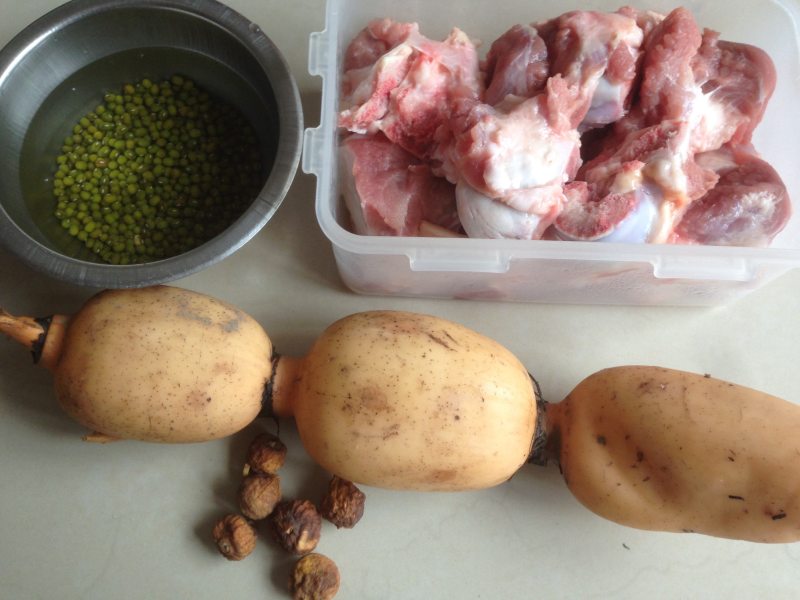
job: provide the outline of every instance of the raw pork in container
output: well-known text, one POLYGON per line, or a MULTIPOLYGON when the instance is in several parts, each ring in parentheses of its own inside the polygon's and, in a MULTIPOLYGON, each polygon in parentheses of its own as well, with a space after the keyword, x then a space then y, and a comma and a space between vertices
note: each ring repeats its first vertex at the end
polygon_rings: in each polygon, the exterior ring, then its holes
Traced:
POLYGON ((762 121, 786 105, 786 75, 797 70, 797 56, 761 47, 766 30, 728 40, 725 27, 706 28, 702 18, 722 23, 721 13, 694 8, 632 7, 546 12, 539 5, 497 13, 517 21, 491 37, 454 22, 443 36, 429 33, 426 20, 442 29, 442 17, 424 20, 411 9, 379 15, 360 6, 361 28, 348 11, 348 31, 330 31, 312 39, 312 70, 326 76, 321 127, 307 133, 305 169, 319 174, 318 218, 332 242, 344 282, 360 292, 514 300, 678 304, 718 304, 739 296, 798 264, 797 236, 787 184, 781 177, 774 128, 759 140, 762 121), (335 87, 313 59, 338 32, 343 57, 335 87), (329 174, 313 161, 327 149, 340 169, 329 174))

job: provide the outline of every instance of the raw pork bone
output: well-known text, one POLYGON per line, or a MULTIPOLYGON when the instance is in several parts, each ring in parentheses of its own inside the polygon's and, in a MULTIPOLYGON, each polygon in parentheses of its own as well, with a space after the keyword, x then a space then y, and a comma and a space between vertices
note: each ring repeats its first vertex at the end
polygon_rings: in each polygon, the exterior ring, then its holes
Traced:
MULTIPOLYGON (((693 159, 688 150, 692 130, 684 116, 690 113, 695 85, 692 61, 702 41, 702 35, 688 11, 678 10, 653 25, 646 39, 642 81, 634 111, 616 123, 600 154, 583 166, 578 178, 587 184, 572 186, 564 210, 555 223, 558 236, 564 239, 618 241, 627 242, 664 241, 671 230, 671 212, 681 210, 690 200, 689 179, 686 175, 693 159)), ((712 178, 699 177, 692 191, 696 197, 704 194, 716 181, 712 178)))
POLYGON ((371 136, 352 135, 345 137, 340 146, 340 164, 343 195, 353 220, 356 233, 367 235, 415 236, 420 234, 420 228, 425 221, 458 234, 460 230, 456 209, 454 186, 443 179, 433 175, 429 167, 389 140, 382 133, 371 136))
POLYGON ((550 64, 550 75, 562 75, 569 82, 580 86, 584 91, 588 106, 575 126, 585 131, 615 122, 627 113, 636 77, 643 37, 643 32, 633 15, 625 14, 624 10, 617 13, 605 13, 589 11, 574 11, 566 13, 552 20, 536 24, 535 27, 546 43, 550 64))
POLYGON ((383 132, 387 138, 418 158, 429 159, 436 144, 434 137, 438 128, 448 117, 452 103, 461 97, 478 98, 482 90, 477 52, 474 44, 463 32, 455 28, 444 42, 433 41, 420 34, 417 24, 400 24, 387 19, 373 22, 354 39, 346 50, 345 59, 346 70, 343 79, 339 126, 355 133, 368 134, 383 132))
POLYGON ((510 194, 501 201, 494 200, 482 194, 462 181, 456 187, 456 197, 459 218, 467 235, 474 238, 507 239, 539 239, 552 224, 562 209, 565 199, 564 191, 561 185, 552 185, 520 190, 510 194))
POLYGON ((577 89, 568 86, 559 76, 548 80, 545 92, 511 107, 507 112, 477 101, 462 101, 450 122, 450 139, 439 146, 440 171, 445 173, 449 180, 456 183, 459 217, 468 237, 536 239, 547 229, 560 211, 564 200, 562 184, 574 175, 579 165, 580 141, 578 131, 570 127, 569 114, 581 99, 576 96, 577 89))
MULTIPOLYGON (((373 20, 351 41, 346 50, 344 58, 344 70, 345 74, 358 70, 371 67, 384 55, 407 40, 413 35, 419 35, 418 25, 414 23, 405 23, 393 21, 389 19, 373 20)), ((346 95, 350 94, 352 90, 346 89, 342 92, 346 95)))
POLYGON ((530 25, 515 25, 493 43, 482 66, 487 86, 483 101, 495 107, 509 95, 530 98, 543 91, 547 78, 559 74, 571 83, 580 85, 584 92, 584 98, 589 104, 585 111, 574 111, 573 116, 581 116, 580 127, 582 131, 612 123, 624 115, 629 104, 636 74, 643 34, 633 14, 572 11, 552 20, 530 25))
POLYGON ((571 126, 571 116, 577 110, 582 110, 583 101, 580 90, 560 77, 553 77, 548 80, 545 92, 516 104, 493 107, 479 101, 465 99, 457 103, 447 127, 448 139, 441 142, 437 150, 443 171, 453 183, 463 181, 478 191, 492 198, 502 198, 522 189, 560 184, 575 175, 580 164, 579 159, 580 138, 576 129, 571 126))
MULTIPOLYGON (((783 227, 790 211, 785 189, 773 170, 748 147, 775 85, 775 69, 767 54, 751 46, 722 41, 716 32, 700 29, 687 9, 679 8, 666 15, 626 7, 610 14, 576 10, 534 25, 515 25, 491 44, 484 61, 479 65, 475 45, 457 28, 443 43, 422 37, 416 24, 381 20, 370 23, 351 43, 344 56, 340 127, 372 138, 385 171, 357 163, 351 148, 343 150, 344 163, 359 173, 356 181, 348 174, 350 204, 355 220, 381 233, 414 232, 427 222, 407 190, 419 187, 419 197, 450 198, 453 191, 429 194, 445 185, 431 175, 445 176, 455 187, 456 205, 463 229, 472 237, 552 238, 630 242, 749 243, 763 245, 783 227), (391 140, 418 161, 386 145, 391 140), (397 206, 388 206, 387 198, 396 198, 397 206)), ((451 201, 438 201, 446 228, 457 229, 451 201)))
POLYGON ((484 103, 494 106, 498 105, 510 95, 522 98, 529 98, 541 92, 549 76, 549 65, 546 45, 534 27, 526 25, 515 25, 507 31, 491 45, 485 60, 480 66, 485 75, 486 88, 483 98, 484 103))
POLYGON ((673 242, 729 246, 767 246, 784 227, 791 216, 791 208, 787 191, 781 179, 772 167, 757 156, 750 145, 730 145, 717 150, 697 155, 697 162, 720 175, 716 186, 704 196, 691 205, 675 228, 673 242))
POLYGON ((750 143, 755 129, 761 121, 776 84, 777 77, 773 62, 764 51, 751 45, 722 41, 716 32, 705 30, 698 57, 693 64, 697 83, 707 104, 700 123, 693 133, 693 148, 697 153, 719 148, 728 143, 743 145, 750 143))
MULTIPOLYGON (((578 176, 588 185, 570 187, 564 210, 555 223, 557 234, 565 239, 641 242, 692 241, 692 235, 675 236, 672 231, 693 203, 703 197, 703 209, 693 210, 692 224, 700 215, 715 216, 714 233, 702 234, 705 239, 726 239, 720 230, 726 222, 721 213, 731 214, 733 198, 752 204, 753 194, 745 190, 723 199, 723 194, 712 192, 721 170, 708 167, 709 161, 696 161, 697 153, 714 151, 726 144, 747 144, 762 116, 775 84, 775 70, 769 58, 763 51, 751 46, 719 41, 717 33, 707 30, 701 33, 690 13, 684 9, 677 9, 652 27, 646 37, 642 81, 635 110, 616 123, 600 154, 585 165, 578 176), (710 207, 712 202, 724 202, 716 214, 710 207)), ((747 228, 750 233, 731 234, 730 239, 759 239, 758 231, 775 235, 784 224, 781 199, 765 200, 765 204, 777 203, 776 213, 747 209, 752 220, 765 219, 761 226, 754 222, 747 228)), ((722 187, 730 194, 738 179, 729 169, 756 164, 763 170, 763 160, 753 163, 743 158, 725 171, 728 184, 722 187)))
POLYGON ((546 40, 551 74, 541 90, 537 80, 520 80, 520 92, 534 95, 526 98, 508 94, 495 106, 473 99, 461 98, 450 119, 447 138, 439 137, 440 144, 436 156, 441 162, 440 170, 457 186, 458 209, 462 225, 470 237, 539 239, 558 215, 565 202, 564 183, 574 178, 580 163, 580 127, 594 127, 620 117, 633 82, 642 33, 634 20, 623 15, 575 11, 536 27, 543 39, 529 28, 513 27, 490 48, 486 65, 493 68, 487 94, 512 88, 507 81, 514 71, 528 74, 527 65, 536 73, 543 56, 537 40, 546 40), (494 88, 499 77, 503 83, 494 88))

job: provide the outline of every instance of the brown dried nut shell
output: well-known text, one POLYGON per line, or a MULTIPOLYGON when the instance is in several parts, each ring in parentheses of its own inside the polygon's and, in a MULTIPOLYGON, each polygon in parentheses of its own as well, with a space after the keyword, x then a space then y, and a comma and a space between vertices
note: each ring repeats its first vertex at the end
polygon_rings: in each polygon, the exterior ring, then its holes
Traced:
POLYGON ((269 433, 264 433, 257 436, 249 446, 246 461, 243 472, 244 475, 248 475, 252 471, 270 474, 275 474, 284 464, 287 452, 287 448, 279 438, 269 433))
POLYGON ((328 491, 321 501, 320 510, 323 517, 332 523, 338 528, 353 528, 363 515, 365 502, 365 494, 351 482, 334 475, 330 482, 328 491))
POLYGON ((269 525, 275 539, 287 552, 297 555, 304 555, 313 551, 319 542, 321 530, 321 517, 314 504, 307 500, 288 500, 279 503, 269 517, 269 525))
POLYGON ((252 552, 256 543, 256 531, 244 517, 232 513, 219 520, 215 525, 212 532, 213 538, 220 553, 230 560, 241 560, 252 552))
POLYGON ((298 560, 293 569, 289 583, 289 590, 294 600, 330 600, 337 594, 340 584, 340 573, 335 563, 329 557, 316 553, 311 553, 298 560))
POLYGON ((252 473, 243 479, 238 491, 238 498, 240 510, 245 517, 254 520, 261 520, 267 518, 281 499, 280 478, 276 475, 252 473))

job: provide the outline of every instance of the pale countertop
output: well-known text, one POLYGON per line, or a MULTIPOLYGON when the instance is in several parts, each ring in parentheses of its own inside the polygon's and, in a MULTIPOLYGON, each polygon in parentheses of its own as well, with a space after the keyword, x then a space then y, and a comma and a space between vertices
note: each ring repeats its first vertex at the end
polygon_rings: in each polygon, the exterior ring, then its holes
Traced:
MULTIPOLYGON (((232 439, 197 445, 166 446, 127 442, 99 446, 81 442, 82 428, 68 420, 55 404, 48 373, 31 365, 29 355, 7 340, 0 341, 0 598, 12 600, 283 598, 291 559, 264 537, 248 560, 232 564, 218 555, 209 541, 212 521, 233 509, 244 449, 256 432, 271 425, 260 421, 232 439)), ((604 521, 577 504, 556 469, 527 466, 508 483, 480 492, 438 494, 390 492, 368 488, 365 518, 351 531, 324 524, 319 550, 337 561, 343 576, 339 598, 359 600, 585 598, 797 598, 800 545, 759 545, 691 535, 642 532, 604 521)), ((300 173, 277 216, 244 248, 222 263, 174 284, 214 295, 240 306, 264 325, 281 353, 301 355, 324 326, 349 313, 372 308, 407 309, 444 316, 492 336, 513 351, 538 379, 548 400, 558 401, 587 374, 611 365, 646 363, 707 373, 799 402, 800 271, 795 271, 727 307, 711 309, 565 306, 367 297, 354 294, 340 283, 329 243, 317 227, 314 215, 315 178, 300 173)), ((308 127, 318 123, 319 81, 306 72, 308 34, 323 28, 324 1, 230 0, 229 4, 260 25, 285 53, 303 95, 308 127)), ((74 311, 95 291, 54 282, 0 249, 0 304, 13 312, 38 315, 74 311)), ((327 484, 327 474, 311 465, 290 422, 283 422, 280 432, 289 447, 289 459, 282 473, 285 496, 317 498, 327 484)), ((19 28, 58 4, 58 0, 1 1, 0 43, 5 43, 19 28)))

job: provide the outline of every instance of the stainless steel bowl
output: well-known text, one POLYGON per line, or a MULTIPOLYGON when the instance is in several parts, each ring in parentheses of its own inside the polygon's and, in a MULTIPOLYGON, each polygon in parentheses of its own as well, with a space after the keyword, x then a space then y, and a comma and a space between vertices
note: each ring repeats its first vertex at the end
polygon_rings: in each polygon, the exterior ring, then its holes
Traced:
POLYGON ((0 51, 0 240, 9 250, 34 267, 64 281, 96 287, 135 287, 175 280, 215 263, 238 249, 260 230, 279 207, 295 175, 301 151, 302 113, 297 87, 280 52, 259 27, 216 0, 72 0, 32 23, 0 51), (122 266, 103 264, 63 231, 55 218, 50 179, 63 141, 79 118, 98 104, 106 90, 118 89, 126 82, 167 77, 178 72, 239 109, 256 129, 265 163, 263 188, 243 215, 217 237, 186 253, 156 262, 122 266))

